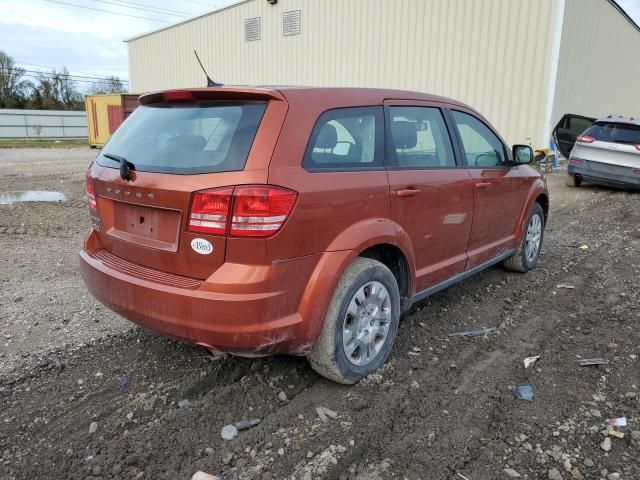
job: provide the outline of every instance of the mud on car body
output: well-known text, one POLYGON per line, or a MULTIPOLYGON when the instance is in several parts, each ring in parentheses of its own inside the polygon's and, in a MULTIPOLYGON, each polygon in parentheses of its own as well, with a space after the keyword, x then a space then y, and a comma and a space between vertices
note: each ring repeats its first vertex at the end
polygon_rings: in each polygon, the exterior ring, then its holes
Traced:
POLYGON ((482 115, 458 101, 421 93, 376 89, 266 88, 221 88, 162 91, 141 96, 141 105, 115 133, 86 173, 87 194, 94 226, 80 255, 84 281, 93 295, 110 308, 142 326, 208 348, 246 356, 282 353, 307 356, 316 371, 341 383, 354 383, 382 366, 391 351, 401 314, 419 300, 497 263, 524 273, 537 264, 549 207, 548 193, 543 175, 527 165, 534 158, 530 146, 517 145, 510 149, 482 115))

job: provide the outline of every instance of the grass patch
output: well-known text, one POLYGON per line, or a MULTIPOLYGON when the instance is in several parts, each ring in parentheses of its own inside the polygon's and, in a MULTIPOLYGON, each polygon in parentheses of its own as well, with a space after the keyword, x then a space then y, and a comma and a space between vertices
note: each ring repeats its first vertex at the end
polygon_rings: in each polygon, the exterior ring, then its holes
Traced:
POLYGON ((57 140, 49 139, 0 139, 0 148, 61 148, 84 147, 88 147, 88 139, 61 139, 57 140))

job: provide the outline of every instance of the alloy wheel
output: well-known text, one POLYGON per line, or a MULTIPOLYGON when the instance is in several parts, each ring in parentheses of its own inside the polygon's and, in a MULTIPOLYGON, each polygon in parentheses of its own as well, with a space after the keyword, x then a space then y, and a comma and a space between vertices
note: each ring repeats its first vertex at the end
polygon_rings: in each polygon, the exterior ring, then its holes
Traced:
POLYGON ((351 363, 357 366, 363 366, 372 362, 384 345, 387 338, 392 317, 391 298, 388 291, 384 285, 376 280, 366 283, 356 291, 349 304, 343 323, 343 329, 342 342, 345 355, 351 363))

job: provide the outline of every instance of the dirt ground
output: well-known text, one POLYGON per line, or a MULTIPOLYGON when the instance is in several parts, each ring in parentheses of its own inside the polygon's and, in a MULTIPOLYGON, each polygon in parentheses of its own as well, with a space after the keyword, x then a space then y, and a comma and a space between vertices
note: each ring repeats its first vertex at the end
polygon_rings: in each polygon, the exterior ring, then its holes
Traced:
POLYGON ((352 387, 339 386, 316 375, 303 358, 277 357, 259 359, 213 358, 201 349, 172 341, 134 326, 107 310, 87 295, 78 273, 77 254, 89 224, 84 198, 83 172, 95 151, 78 148, 54 150, 0 150, 0 192, 35 189, 63 191, 67 202, 0 204, 0 479, 188 479, 198 470, 232 479, 481 480, 517 478, 540 479, 640 479, 640 194, 590 187, 566 188, 562 172, 550 175, 551 213, 539 267, 525 276, 495 268, 432 297, 403 319, 390 360, 381 372, 352 387), (223 425, 250 418, 262 419, 262 423, 226 442, 220 435, 223 425), (472 338, 449 338, 448 333, 484 326, 498 326, 498 334, 472 338), (624 438, 607 435, 606 418, 627 417, 624 438), (527 382, 536 392, 532 402, 514 399, 513 386, 527 382), (579 367, 576 358, 606 357, 608 366, 579 367), (338 414, 324 423, 316 414, 321 405, 338 414), (525 371, 522 359, 535 355, 541 358, 525 371))

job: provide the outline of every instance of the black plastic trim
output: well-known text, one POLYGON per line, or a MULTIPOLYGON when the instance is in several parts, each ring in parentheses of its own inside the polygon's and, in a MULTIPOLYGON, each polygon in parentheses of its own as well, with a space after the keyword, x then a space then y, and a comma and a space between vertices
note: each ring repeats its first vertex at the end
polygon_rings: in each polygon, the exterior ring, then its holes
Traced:
POLYGON ((417 293, 410 299, 406 300, 406 304, 403 309, 405 311, 409 309, 412 305, 425 299, 434 294, 439 292, 489 268, 505 260, 514 255, 515 250, 510 250, 482 264, 454 276, 442 282, 417 293))

